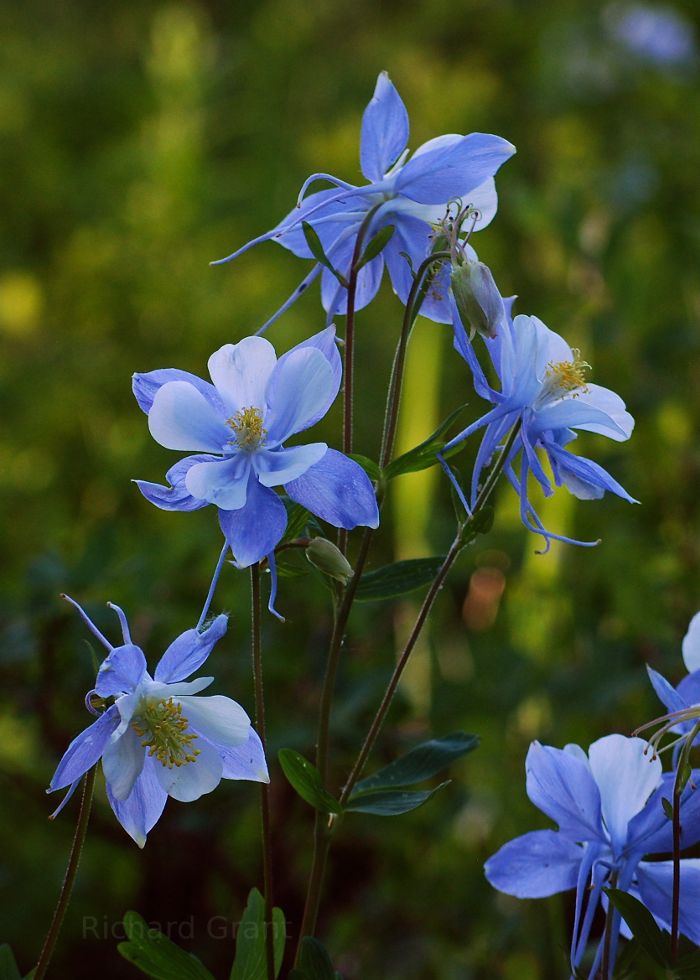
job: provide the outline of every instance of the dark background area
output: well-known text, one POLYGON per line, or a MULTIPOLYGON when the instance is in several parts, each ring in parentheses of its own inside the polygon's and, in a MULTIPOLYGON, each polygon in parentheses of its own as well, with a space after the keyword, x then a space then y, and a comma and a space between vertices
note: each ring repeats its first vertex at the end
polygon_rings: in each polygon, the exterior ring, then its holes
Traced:
MULTIPOLYGON (((305 176, 321 169, 358 183, 358 127, 379 70, 387 69, 410 110, 412 147, 442 132, 495 131, 519 148, 497 177, 501 211, 474 243, 504 292, 580 348, 595 381, 621 392, 638 425, 627 445, 585 435, 575 448, 604 464, 641 503, 575 501, 563 490, 540 508, 547 527, 603 544, 590 550, 555 545, 546 557, 520 525, 514 492, 501 488, 494 530, 462 558, 445 589, 373 758, 374 767, 424 738, 462 729, 480 734, 482 747, 452 769, 453 782, 423 809, 398 818, 348 817, 333 853, 320 934, 347 978, 549 978, 565 974, 572 897, 518 903, 489 889, 482 862, 508 838, 547 824, 525 797, 523 764, 529 741, 588 743, 611 731, 627 732, 659 711, 645 677, 645 662, 679 679, 681 637, 699 604, 700 269, 697 8, 692 2, 654 7, 594 3, 462 2, 189 2, 51 3, 33 0, 0 11, 0 210, 3 228, 0 263, 0 495, 2 499, 0 781, 2 931, 26 971, 35 961, 66 864, 77 800, 51 825, 45 787, 69 740, 90 721, 81 702, 94 677, 86 630, 58 594, 72 593, 112 638, 118 626, 105 601, 122 604, 152 666, 173 637, 196 621, 221 542, 214 511, 167 515, 146 504, 130 479, 160 480, 177 456, 155 445, 130 392, 130 374, 173 365, 203 375, 210 352, 255 331, 304 275, 309 266, 269 243, 222 269, 207 264, 272 225, 290 209, 305 176), (658 27, 640 39, 629 26, 635 9, 680 18, 677 43, 658 27)), ((227 977, 233 948, 220 916, 236 921, 259 873, 258 796, 252 784, 227 782, 192 806, 171 802, 141 853, 115 822, 99 782, 91 831, 55 964, 55 976, 110 979, 137 975, 116 953, 115 930, 124 911, 132 907, 199 955, 216 976, 227 977)), ((264 636, 278 905, 298 925, 310 853, 312 812, 287 786, 274 759, 282 745, 310 754, 330 615, 329 593, 312 573, 282 580, 279 602, 288 624, 266 619, 264 636)), ((341 783, 377 702, 419 598, 357 607, 341 669, 334 725, 334 774, 341 783)), ((451 350, 449 329, 421 320, 413 337, 401 435, 403 449, 422 440, 450 410, 468 401, 474 418, 482 412, 464 365, 451 350)), ((394 483, 371 564, 443 552, 451 538, 453 518, 446 482, 433 470, 394 483)), ((358 317, 358 451, 377 456, 387 375, 402 310, 386 282, 376 302, 358 317)), ((214 606, 231 612, 230 631, 210 661, 217 688, 252 710, 246 574, 226 568, 214 606)), ((267 335, 280 352, 324 325, 315 287, 267 335)), ((338 445, 338 406, 313 435, 338 445)))

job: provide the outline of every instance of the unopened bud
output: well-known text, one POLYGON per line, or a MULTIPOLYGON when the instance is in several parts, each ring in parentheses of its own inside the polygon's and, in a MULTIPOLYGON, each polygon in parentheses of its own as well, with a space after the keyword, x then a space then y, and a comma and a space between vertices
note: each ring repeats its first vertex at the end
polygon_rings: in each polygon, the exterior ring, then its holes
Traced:
POLYGON ((306 556, 310 563, 321 571, 345 585, 346 585, 354 573, 352 567, 339 549, 330 541, 321 537, 314 537, 310 542, 305 551, 306 556))
POLYGON ((468 260, 452 266, 451 277, 451 287, 461 321, 465 328, 469 327, 483 337, 494 338, 497 334, 499 325, 505 320, 505 311, 502 298, 489 268, 482 262, 468 260))

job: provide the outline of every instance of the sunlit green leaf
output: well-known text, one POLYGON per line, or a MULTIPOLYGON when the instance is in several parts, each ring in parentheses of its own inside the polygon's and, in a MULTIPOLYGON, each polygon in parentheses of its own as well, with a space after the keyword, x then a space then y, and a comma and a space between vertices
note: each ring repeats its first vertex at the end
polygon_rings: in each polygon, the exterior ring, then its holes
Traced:
POLYGON ((312 225, 305 221, 301 221, 302 228, 307 244, 315 259, 332 273, 342 285, 347 286, 345 278, 337 271, 328 257, 327 257, 321 241, 318 235, 312 225))
MULTIPOLYGON (((449 440, 443 437, 467 406, 463 405, 451 413, 425 441, 392 461, 384 470, 385 479, 389 480, 406 473, 419 471, 437 464, 437 452, 441 451, 449 440)), ((461 443, 442 455, 446 458, 450 458, 458 453, 465 445, 461 443)))
MULTIPOLYGON (((236 953, 229 980, 268 980, 267 967, 265 908, 265 900, 257 888, 253 888, 249 894, 247 903, 236 932, 236 953)), ((280 972, 286 940, 286 921, 281 909, 275 907, 272 912, 272 924, 275 976, 280 972)))
POLYGON ((395 228, 393 225, 387 225, 380 229, 369 241, 357 265, 358 271, 378 255, 384 248, 394 234, 395 228))

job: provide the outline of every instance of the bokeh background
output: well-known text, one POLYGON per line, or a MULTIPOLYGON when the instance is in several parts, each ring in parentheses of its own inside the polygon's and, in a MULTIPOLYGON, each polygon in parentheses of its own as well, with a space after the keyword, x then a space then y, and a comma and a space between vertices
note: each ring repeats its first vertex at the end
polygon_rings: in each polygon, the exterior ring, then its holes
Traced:
MULTIPOLYGON (((217 3, 176 0, 102 4, 29 0, 0 11, 0 214, 0 359, 2 542, 0 767, 2 931, 26 971, 34 962, 61 880, 72 833, 75 803, 52 825, 44 789, 68 741, 89 721, 81 702, 94 674, 86 631, 57 595, 69 591, 114 635, 106 599, 122 604, 152 661, 197 616, 221 542, 213 513, 163 514, 146 504, 130 479, 159 480, 176 457, 152 443, 130 392, 130 373, 173 365, 202 374, 210 351, 256 330, 303 276, 308 266, 269 243, 222 269, 207 264, 273 224, 291 207, 304 176, 321 169, 355 181, 360 118, 380 69, 388 69, 410 111, 412 146, 443 132, 489 131, 510 138, 519 152, 499 173, 500 213, 475 243, 506 295, 519 293, 518 311, 536 314, 584 352, 598 382, 620 391, 638 422, 628 445, 581 437, 578 447, 603 463, 642 504, 574 501, 564 489, 540 509, 548 527, 603 544, 591 551, 555 545, 546 557, 519 524, 515 494, 502 487, 494 530, 463 557, 444 591, 373 759, 375 768, 425 737, 462 729, 480 734, 482 746, 452 770, 453 782, 423 809, 394 819, 349 817, 333 854, 320 934, 346 978, 544 978, 565 976, 572 896, 521 903, 491 891, 482 874, 483 860, 510 837, 547 824, 525 797, 523 764, 529 741, 588 743, 611 731, 627 732, 659 710, 645 677, 645 662, 679 679, 681 638, 700 601, 700 306, 698 8, 692 1, 654 6, 569 0, 553 4, 506 0, 217 3)), ((111 979, 138 975, 115 951, 120 916, 129 907, 161 925, 219 976, 228 976, 233 940, 206 927, 213 915, 236 921, 259 870, 256 787, 228 782, 194 806, 171 803, 142 853, 114 821, 99 784, 88 844, 56 960, 55 976, 111 979)), ((278 603, 290 621, 264 625, 271 758, 282 745, 310 754, 331 604, 321 580, 311 574, 284 578, 278 603)), ((335 779, 343 780, 421 595, 357 608, 342 666, 334 725, 335 779)), ((404 449, 426 437, 449 411, 468 401, 474 417, 481 410, 445 328, 420 320, 413 338, 400 440, 404 449)), ((433 470, 394 483, 372 563, 444 552, 454 522, 445 481, 433 470)), ((357 451, 376 455, 389 365, 402 311, 387 283, 374 305, 359 317, 357 451)), ((297 926, 310 853, 311 811, 291 791, 272 761, 277 901, 297 926)), ((247 578, 227 567, 215 603, 231 612, 231 632, 213 656, 218 688, 253 709, 247 642, 247 578)), ((267 335, 282 350, 323 326, 314 288, 267 335)), ((339 417, 335 409, 318 434, 337 444, 339 417)))

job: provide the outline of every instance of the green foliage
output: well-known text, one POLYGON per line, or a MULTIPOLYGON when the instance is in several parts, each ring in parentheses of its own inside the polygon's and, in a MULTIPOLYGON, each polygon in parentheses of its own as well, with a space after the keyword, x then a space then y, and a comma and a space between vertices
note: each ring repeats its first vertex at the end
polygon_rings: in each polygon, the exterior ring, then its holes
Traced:
POLYGON ((346 285, 345 279, 335 268, 325 252, 321 241, 313 226, 303 220, 302 227, 307 244, 315 259, 331 272, 336 278, 341 285, 346 285))
MULTIPOLYGON (((236 952, 229 980, 268 980, 266 945, 266 929, 270 927, 265 922, 265 901, 258 888, 253 888, 249 894, 247 903, 236 932, 236 952)), ((281 967, 286 941, 286 921, 281 909, 275 907, 272 912, 272 922, 275 976, 277 976, 281 967)))
POLYGON ((278 758, 285 776, 290 784, 302 798, 313 807, 325 813, 336 814, 341 812, 340 804, 323 786, 320 774, 315 766, 295 750, 284 748, 278 752, 278 758))
POLYGON ((19 970, 13 953, 11 947, 7 944, 0 944, 0 980, 23 980, 19 970))
POLYGON ((394 234, 395 228, 393 225, 386 225, 377 232, 369 241, 364 250, 357 267, 358 271, 359 270, 379 255, 394 234))
POLYGON ((430 740, 417 746, 401 757, 356 784, 353 795, 370 791, 409 786, 430 778, 449 766, 452 762, 473 751, 479 744, 478 736, 457 732, 449 735, 430 740))
POLYGON ((197 958, 183 950, 158 930, 150 928, 144 919, 134 911, 128 911, 124 916, 124 926, 128 939, 118 944, 118 950, 123 957, 148 976, 158 980, 214 980, 211 974, 197 958))
POLYGON ((289 980, 341 980, 341 975, 334 971, 330 958, 325 948, 317 939, 308 936, 303 938, 300 947, 299 965, 289 974, 289 980))
POLYGON ((345 807, 346 811, 386 816, 400 815, 420 807, 430 799, 433 795, 451 781, 447 780, 430 790, 410 790, 400 789, 384 791, 380 790, 363 793, 352 794, 345 807))
MULTIPOLYGON (((448 416, 427 439, 411 450, 394 459, 384 470, 384 475, 387 480, 409 473, 417 472, 438 464, 437 453, 441 451, 449 440, 443 437, 460 415, 464 413, 466 406, 463 405, 453 411, 448 416)), ((464 443, 460 443, 444 454, 444 458, 448 459, 460 452, 464 447, 464 443)))
POLYGON ((430 583, 443 563, 444 556, 426 558, 410 559, 393 563, 362 574, 356 593, 356 600, 361 601, 378 601, 397 597, 415 590, 430 583))

